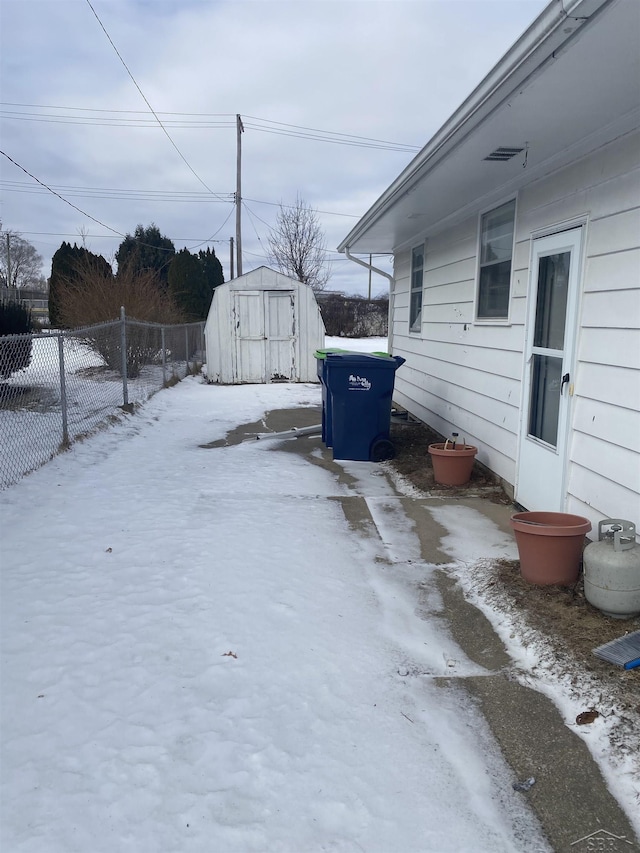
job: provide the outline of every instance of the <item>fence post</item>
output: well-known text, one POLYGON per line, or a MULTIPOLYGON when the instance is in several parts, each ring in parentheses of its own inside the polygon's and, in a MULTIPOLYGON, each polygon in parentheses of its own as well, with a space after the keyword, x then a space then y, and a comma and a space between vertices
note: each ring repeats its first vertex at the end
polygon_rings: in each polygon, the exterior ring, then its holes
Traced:
POLYGON ((63 336, 59 333, 58 338, 59 369, 62 418, 62 446, 67 447, 69 446, 67 411, 66 382, 65 376, 64 353, 64 345, 63 336))
POLYGON ((165 388, 167 384, 166 367, 166 356, 165 333, 165 327, 161 325, 161 343, 162 361, 162 365, 163 385, 165 388))
POLYGON ((185 348, 186 370, 186 375, 189 375, 190 370, 189 365, 189 327, 185 325, 185 348))
POLYGON ((126 329, 126 323, 125 310, 124 306, 121 306, 120 314, 121 326, 121 360, 122 370, 123 392, 123 408, 129 408, 127 377, 127 352, 126 329))
POLYGON ((200 327, 200 340, 201 362, 203 365, 206 361, 206 353, 205 330, 205 324, 201 322, 200 327))

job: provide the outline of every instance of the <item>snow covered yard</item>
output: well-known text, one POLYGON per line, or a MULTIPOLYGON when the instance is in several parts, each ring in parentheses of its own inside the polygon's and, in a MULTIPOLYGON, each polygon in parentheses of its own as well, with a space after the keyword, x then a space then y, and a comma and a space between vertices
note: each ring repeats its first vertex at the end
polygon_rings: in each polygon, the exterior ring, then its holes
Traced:
MULTIPOLYGON (((59 357, 59 341, 57 335, 42 335, 33 339, 29 366, 15 373, 0 385, 0 428, 0 442, 5 458, 0 468, 0 489, 17 481, 20 477, 44 464, 59 451, 63 438, 62 396, 59 357)), ((69 336, 63 338, 65 374, 65 394, 68 435, 71 441, 106 424, 123 403, 122 375, 107 368, 102 357, 84 341, 69 336)), ((136 378, 129 378, 127 385, 129 402, 138 404, 144 402, 163 385, 162 365, 144 365, 136 378)))
MULTIPOLYGON (((425 586, 425 607, 437 614, 440 602, 405 519, 389 510, 390 486, 370 463, 343 463, 357 486, 343 485, 324 469, 270 441, 204 450, 236 425, 260 419, 267 410, 320 404, 320 388, 308 385, 214 387, 189 379, 157 395, 135 416, 71 449, 0 495, 2 522, 1 849, 15 853, 180 853, 187 850, 211 853, 346 851, 514 851, 547 849, 480 715, 459 693, 437 685, 436 676, 479 672, 438 625, 417 615, 408 590, 418 575, 425 586), (379 509, 385 545, 348 527, 339 500, 355 491, 379 509), (414 666, 427 676, 418 680, 404 677, 414 666)), ((477 555, 492 558, 506 546, 477 538, 477 555)))

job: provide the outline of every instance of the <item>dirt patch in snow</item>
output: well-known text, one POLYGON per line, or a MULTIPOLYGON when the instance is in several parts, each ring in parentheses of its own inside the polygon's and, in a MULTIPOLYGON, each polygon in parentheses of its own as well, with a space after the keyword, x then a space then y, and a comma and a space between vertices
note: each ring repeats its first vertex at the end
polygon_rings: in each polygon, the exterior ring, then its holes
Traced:
MULTIPOLYGON (((552 670, 555 677, 567 686, 573 698, 584 698, 584 711, 594 709, 604 716, 615 716, 609 722, 610 743, 619 753, 630 755, 640 747, 640 668, 627 671, 603 661, 592 654, 594 648, 640 628, 640 616, 626 621, 608 618, 586 601, 582 575, 572 587, 531 585, 521 578, 518 561, 497 561, 488 565, 475 593, 501 612, 508 611, 521 643, 541 650, 541 667, 552 670)), ((391 436, 397 454, 390 465, 417 489, 430 495, 465 496, 477 495, 508 505, 511 500, 492 476, 476 463, 469 484, 462 487, 446 487, 435 483, 428 448, 429 444, 442 441, 442 437, 420 422, 403 421, 393 418, 391 428, 391 436)))
POLYGON ((462 487, 444 486, 435 482, 431 460, 428 450, 430 444, 445 440, 422 422, 400 416, 392 419, 390 435, 396 454, 391 464, 404 477, 420 490, 434 495, 461 496, 481 495, 498 502, 507 504, 511 502, 494 476, 476 463, 473 469, 470 482, 462 487))

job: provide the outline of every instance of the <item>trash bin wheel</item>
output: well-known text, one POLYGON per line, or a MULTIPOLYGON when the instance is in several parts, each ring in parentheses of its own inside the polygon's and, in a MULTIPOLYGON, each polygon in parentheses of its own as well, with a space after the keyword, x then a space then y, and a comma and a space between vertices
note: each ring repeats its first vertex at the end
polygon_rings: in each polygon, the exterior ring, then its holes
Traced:
POLYGON ((370 457, 371 461, 376 462, 380 462, 393 459, 395 455, 395 449, 393 444, 388 438, 375 439, 371 446, 370 457))

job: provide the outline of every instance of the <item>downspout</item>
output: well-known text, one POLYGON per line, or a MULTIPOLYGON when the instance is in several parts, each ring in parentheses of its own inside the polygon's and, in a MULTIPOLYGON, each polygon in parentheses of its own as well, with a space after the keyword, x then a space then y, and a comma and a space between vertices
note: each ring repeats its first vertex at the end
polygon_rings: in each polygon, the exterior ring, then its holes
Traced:
POLYGON ((371 272, 375 272, 388 279, 390 287, 389 292, 388 327, 388 342, 387 347, 390 354, 393 350, 393 310, 395 281, 394 276, 356 257, 351 254, 348 246, 345 246, 345 253, 348 259, 358 264, 371 272))

